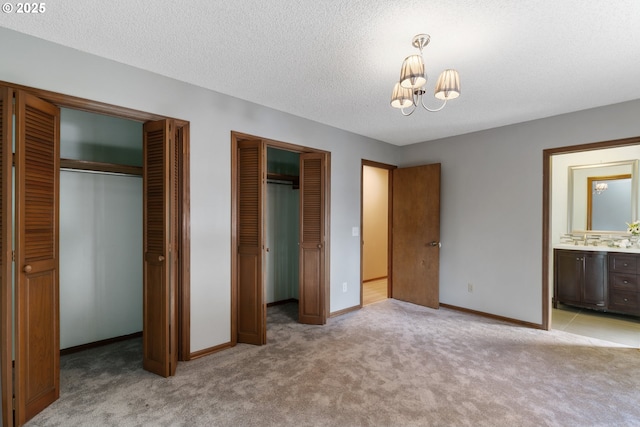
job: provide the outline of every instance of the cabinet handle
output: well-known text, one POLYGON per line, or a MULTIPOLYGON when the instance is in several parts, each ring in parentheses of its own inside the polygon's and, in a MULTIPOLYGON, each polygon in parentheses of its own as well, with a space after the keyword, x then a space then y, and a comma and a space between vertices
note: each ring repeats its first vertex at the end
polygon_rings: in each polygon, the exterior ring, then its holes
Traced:
POLYGON ((628 299, 626 298, 623 299, 625 300, 623 301, 628 302, 628 299))
POLYGON ((624 284, 628 284, 629 282, 626 280, 623 281, 624 284))
POLYGON ((627 267, 628 265, 628 263, 624 263, 623 266, 627 267))
POLYGON ((32 270, 32 266, 30 265, 25 265, 23 269, 24 272, 26 273, 30 273, 32 270))

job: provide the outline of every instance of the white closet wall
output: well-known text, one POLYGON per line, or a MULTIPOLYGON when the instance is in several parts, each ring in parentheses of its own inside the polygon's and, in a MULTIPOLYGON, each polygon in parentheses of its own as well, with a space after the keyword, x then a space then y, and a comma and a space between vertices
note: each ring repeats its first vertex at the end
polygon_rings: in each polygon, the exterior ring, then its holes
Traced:
POLYGON ((142 331, 142 177, 136 177, 86 173, 71 171, 61 171, 60 178, 60 348, 65 348, 142 331))
POLYGON ((298 250, 299 220, 299 190, 293 190, 291 186, 271 183, 267 185, 267 216, 266 239, 269 250, 266 254, 266 277, 265 292, 266 303, 281 301, 298 298, 299 257, 298 250))

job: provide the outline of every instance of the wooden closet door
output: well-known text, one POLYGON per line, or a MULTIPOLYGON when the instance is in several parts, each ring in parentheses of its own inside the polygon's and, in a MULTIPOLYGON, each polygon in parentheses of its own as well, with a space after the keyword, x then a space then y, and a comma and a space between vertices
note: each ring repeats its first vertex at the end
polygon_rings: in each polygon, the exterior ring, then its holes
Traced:
POLYGON ((263 142, 259 140, 238 141, 237 155, 238 191, 238 223, 237 227, 238 245, 238 262, 237 273, 238 293, 237 338, 238 342, 264 346, 266 342, 266 305, 263 293, 263 252, 264 244, 263 221, 264 198, 265 154, 266 150, 263 142))
POLYGON ((31 95, 18 91, 16 97, 16 241, 15 249, 16 305, 15 327, 16 423, 22 425, 59 397, 59 303, 58 274, 59 174, 59 108, 31 95))
POLYGON ((300 235, 299 314, 299 323, 321 325, 326 323, 325 298, 324 286, 325 278, 325 204, 326 155, 322 153, 302 153, 300 157, 300 235))
POLYGON ((0 88, 0 226, 0 325, 0 384, 2 400, 0 404, 1 416, 0 425, 7 426, 12 424, 12 367, 12 291, 11 287, 12 279, 12 182, 12 115, 13 93, 8 87, 0 88))
POLYGON ((144 249, 143 276, 143 369, 167 377, 175 374, 177 362, 177 339, 178 335, 176 294, 177 294, 177 198, 175 185, 176 177, 175 141, 174 124, 173 119, 144 123, 143 152, 144 161, 143 204, 144 218, 143 245, 144 249))

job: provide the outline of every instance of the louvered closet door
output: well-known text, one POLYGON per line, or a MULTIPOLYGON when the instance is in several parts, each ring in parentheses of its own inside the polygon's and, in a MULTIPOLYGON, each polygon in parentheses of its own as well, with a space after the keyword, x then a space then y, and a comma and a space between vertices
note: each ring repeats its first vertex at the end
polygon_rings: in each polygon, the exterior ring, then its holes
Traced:
POLYGON ((177 363, 177 309, 176 300, 177 272, 176 265, 177 207, 174 183, 176 168, 174 130, 174 124, 171 120, 144 123, 143 153, 144 161, 143 203, 144 207, 144 218, 143 315, 143 368, 164 377, 174 375, 177 363))
POLYGON ((0 425, 5 426, 9 425, 9 420, 12 415, 11 403, 12 399, 11 365, 12 355, 11 313, 12 309, 11 282, 11 257, 12 245, 11 241, 12 219, 11 211, 12 207, 12 187, 11 183, 12 175, 12 112, 13 92, 6 88, 0 88, 0 228, 0 261, 1 265, 0 282, 0 382, 2 401, 0 405, 2 412, 2 417, 0 421, 0 425))
POLYGON ((238 319, 237 342, 261 345, 266 344, 266 305, 263 294, 263 249, 264 245, 263 222, 264 193, 263 184, 263 179, 265 172, 265 149, 262 141, 238 141, 237 161, 238 179, 238 222, 237 226, 238 246, 238 275, 237 279, 238 287, 238 319))
POLYGON ((59 316, 58 263, 59 165, 59 108, 33 96, 18 91, 16 97, 16 310, 16 351, 15 362, 16 384, 16 424, 21 425, 58 398, 59 394, 59 316))
POLYGON ((325 324, 326 320, 324 286, 325 274, 325 185, 326 158, 323 153, 307 153, 300 155, 300 249, 299 322, 307 324, 325 324))

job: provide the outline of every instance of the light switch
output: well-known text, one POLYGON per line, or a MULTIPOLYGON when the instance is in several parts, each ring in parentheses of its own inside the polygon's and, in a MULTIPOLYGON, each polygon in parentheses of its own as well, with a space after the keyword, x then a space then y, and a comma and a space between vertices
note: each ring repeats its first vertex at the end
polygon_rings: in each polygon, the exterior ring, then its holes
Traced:
POLYGON ((359 236, 359 227, 352 227, 352 236, 355 237, 359 236))

